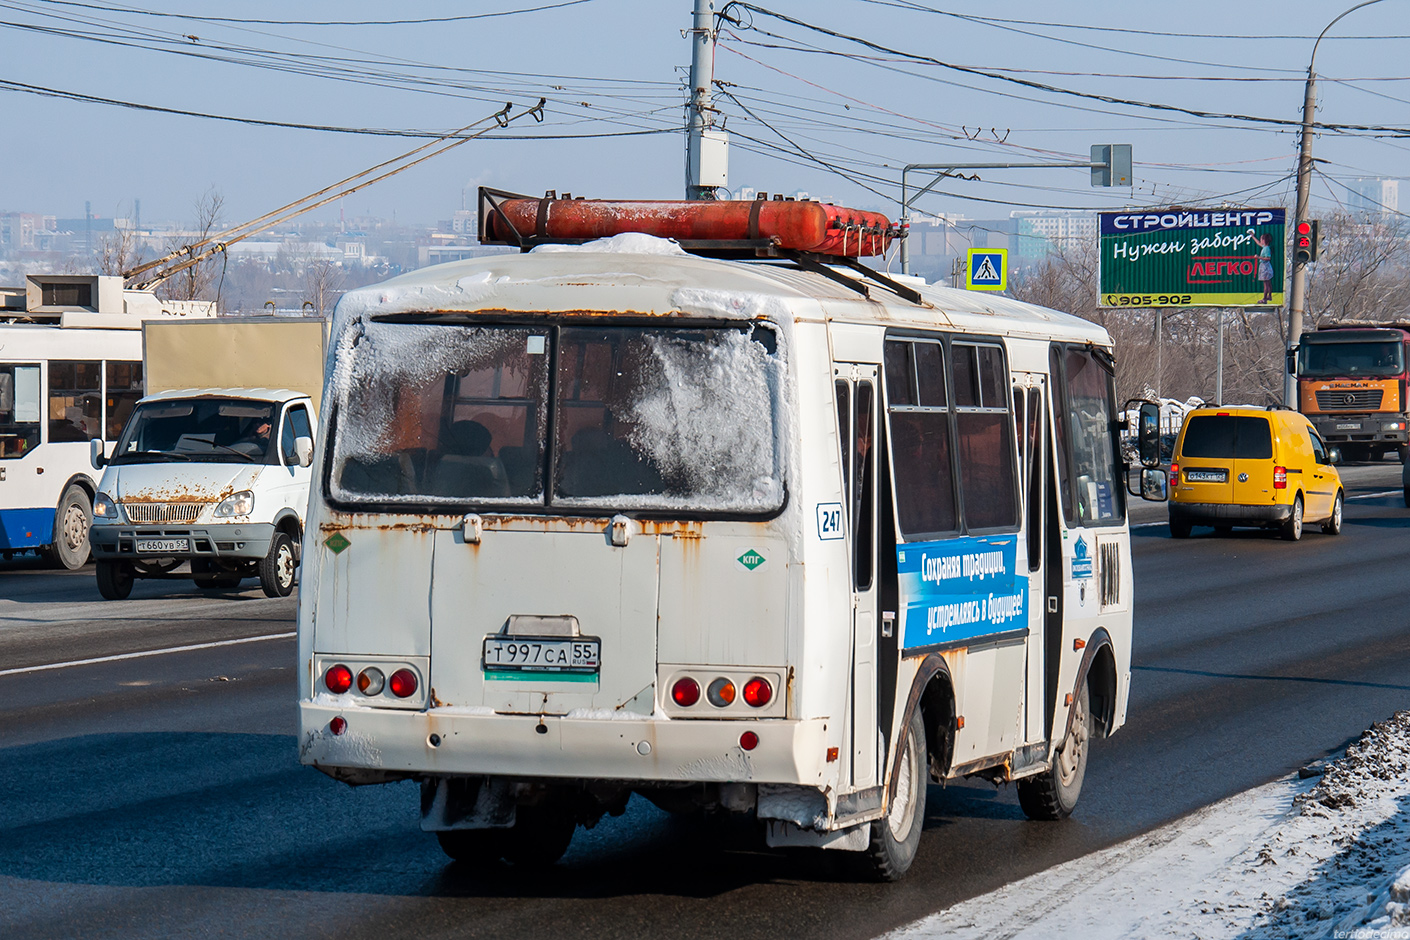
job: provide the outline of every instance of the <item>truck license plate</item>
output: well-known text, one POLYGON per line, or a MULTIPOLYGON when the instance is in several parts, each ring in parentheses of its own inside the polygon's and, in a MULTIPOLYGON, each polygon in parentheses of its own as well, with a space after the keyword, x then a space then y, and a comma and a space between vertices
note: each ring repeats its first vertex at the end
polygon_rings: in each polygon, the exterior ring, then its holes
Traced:
POLYGON ((1227 481, 1227 471, 1223 470, 1186 470, 1186 480, 1190 482, 1215 482, 1222 483, 1227 481))
POLYGON ((502 671, 593 674, 598 672, 600 665, 600 640, 593 638, 515 637, 490 636, 485 638, 483 648, 483 665, 486 672, 502 671))
POLYGON ((142 553, 185 552, 189 551, 190 539, 180 538, 178 539, 151 539, 137 540, 135 547, 137 552, 142 553))
POLYGON ((1355 423, 1340 423, 1336 425, 1336 430, 1357 430, 1361 429, 1361 423, 1357 422, 1355 423))

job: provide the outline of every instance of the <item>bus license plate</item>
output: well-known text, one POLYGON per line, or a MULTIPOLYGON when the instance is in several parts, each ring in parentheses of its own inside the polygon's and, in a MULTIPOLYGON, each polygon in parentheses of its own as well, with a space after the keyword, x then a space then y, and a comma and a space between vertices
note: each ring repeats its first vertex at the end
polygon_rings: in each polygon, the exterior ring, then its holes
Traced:
POLYGON ((502 671, 593 674, 598 672, 600 664, 600 640, 583 638, 519 637, 485 637, 483 648, 484 671, 502 671))
POLYGON ((1186 470, 1186 480, 1190 482, 1213 482, 1222 483, 1227 481, 1227 471, 1223 470, 1186 470))
POLYGON ((189 539, 153 539, 137 540, 135 547, 137 552, 144 553, 175 552, 184 552, 189 551, 189 539))

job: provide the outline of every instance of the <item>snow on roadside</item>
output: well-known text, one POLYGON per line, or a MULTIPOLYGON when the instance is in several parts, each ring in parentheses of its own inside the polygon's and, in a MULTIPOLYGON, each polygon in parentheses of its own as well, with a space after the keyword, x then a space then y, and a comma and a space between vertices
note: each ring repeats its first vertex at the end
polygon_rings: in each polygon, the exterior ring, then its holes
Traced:
POLYGON ((1050 869, 888 933, 889 940, 927 940, 931 938, 1165 938, 1410 938, 1410 714, 1408 710, 1372 727, 1338 759, 1308 767, 1309 778, 1290 777, 1237 795, 1137 838, 1050 869))

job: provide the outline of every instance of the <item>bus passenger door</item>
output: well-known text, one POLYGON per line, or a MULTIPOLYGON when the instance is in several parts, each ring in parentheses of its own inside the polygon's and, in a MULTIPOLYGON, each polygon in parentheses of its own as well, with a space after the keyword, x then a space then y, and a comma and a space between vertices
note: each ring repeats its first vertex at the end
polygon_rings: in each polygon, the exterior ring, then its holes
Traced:
POLYGON ((834 365, 835 391, 839 425, 852 585, 852 624, 851 751, 852 785, 859 788, 878 784, 877 637, 876 546, 877 525, 877 365, 842 363, 834 365))
MULTIPOLYGON (((1051 541, 1049 527, 1056 527, 1057 519, 1050 506, 1051 442, 1049 423, 1048 387, 1046 377, 1037 373, 1014 373, 1014 403, 1017 412, 1024 494, 1024 524, 1030 601, 1028 615, 1029 636, 1025 703, 1024 744, 1047 739, 1046 642, 1051 636, 1060 639, 1061 565, 1050 562, 1051 541), (1049 578, 1054 573, 1060 579, 1054 585, 1049 578), (1051 628, 1056 618, 1056 629, 1051 628)), ((1055 530, 1051 535, 1061 538, 1055 530)))

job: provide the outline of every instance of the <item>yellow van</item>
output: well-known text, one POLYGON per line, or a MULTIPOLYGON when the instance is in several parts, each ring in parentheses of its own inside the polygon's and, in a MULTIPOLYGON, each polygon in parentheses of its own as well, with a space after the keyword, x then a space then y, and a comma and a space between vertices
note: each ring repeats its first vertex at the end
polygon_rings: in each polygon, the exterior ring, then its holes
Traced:
POLYGON ((1220 533, 1238 525, 1279 529, 1284 539, 1299 540, 1305 522, 1320 522, 1324 533, 1339 534, 1342 524, 1344 496, 1339 474, 1332 464, 1341 461, 1337 448, 1328 448, 1306 417, 1286 408, 1209 407, 1189 412, 1177 440, 1170 470, 1169 526, 1173 538, 1187 538, 1195 525, 1213 526, 1220 533))

